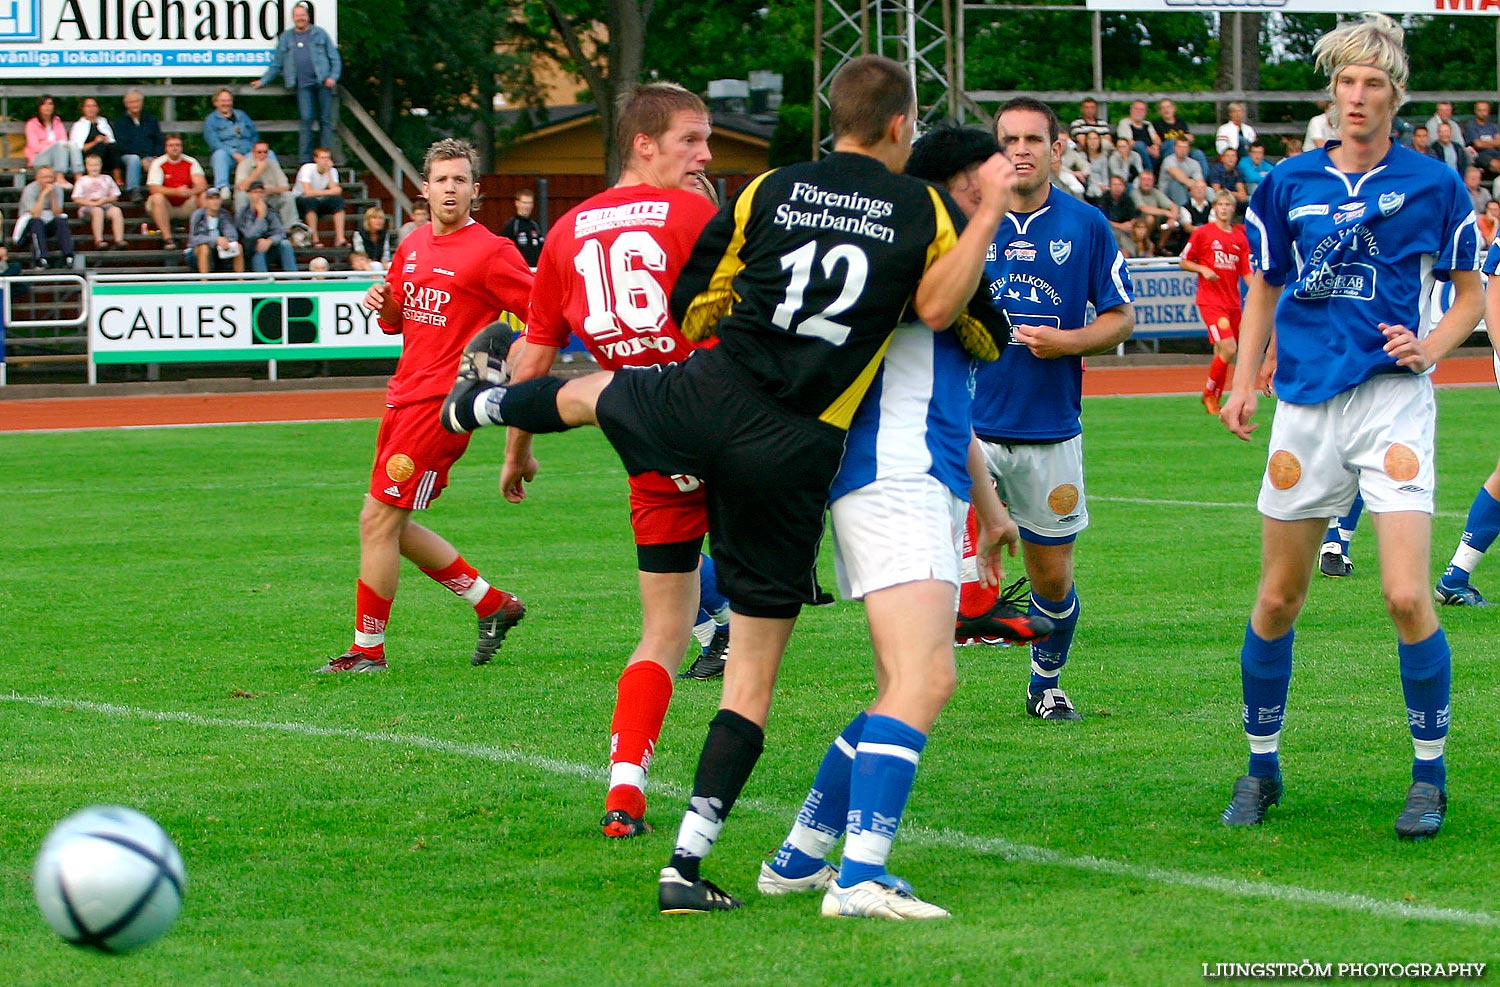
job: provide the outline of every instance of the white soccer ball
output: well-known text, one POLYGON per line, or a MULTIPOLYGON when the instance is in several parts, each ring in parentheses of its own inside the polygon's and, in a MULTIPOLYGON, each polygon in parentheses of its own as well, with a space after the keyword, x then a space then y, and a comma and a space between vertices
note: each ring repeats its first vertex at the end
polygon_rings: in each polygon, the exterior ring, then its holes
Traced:
POLYGON ((97 806, 81 810, 57 823, 44 841, 34 867, 34 893, 42 915, 52 929, 69 943, 110 953, 129 952, 158 940, 171 926, 179 913, 186 884, 185 866, 176 845, 159 825, 139 811, 119 806, 97 806))

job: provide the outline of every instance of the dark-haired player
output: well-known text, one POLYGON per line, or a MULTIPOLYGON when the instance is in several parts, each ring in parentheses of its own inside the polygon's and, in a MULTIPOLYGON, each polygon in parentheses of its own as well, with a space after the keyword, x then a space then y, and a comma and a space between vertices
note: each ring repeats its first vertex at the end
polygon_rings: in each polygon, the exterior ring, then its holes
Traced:
POLYGON ((360 517, 360 571, 356 596, 356 624, 352 647, 317 671, 325 673, 385 671, 384 638, 404 556, 423 572, 473 606, 478 620, 478 638, 471 662, 488 663, 510 628, 524 616, 525 606, 513 595, 489 585, 446 539, 410 519, 413 511, 426 509, 448 483, 449 470, 467 448, 469 436, 448 434, 437 416, 466 342, 503 311, 525 312, 531 288, 531 273, 513 243, 491 233, 470 216, 475 194, 476 151, 467 141, 443 139, 430 146, 423 164, 423 192, 431 206, 432 221, 402 240, 385 279, 370 286, 363 303, 378 315, 382 331, 403 336, 403 351, 389 385, 370 485, 360 517))
MULTIPOLYGON (((541 432, 599 423, 632 474, 654 471, 692 475, 706 482, 713 547, 722 589, 733 602, 734 648, 725 671, 722 705, 709 730, 671 862, 661 873, 658 902, 665 914, 738 908, 742 903, 702 877, 699 870, 759 757, 777 671, 801 606, 816 599, 815 565, 827 492, 841 461, 847 429, 887 351, 892 331, 906 312, 938 332, 956 324, 971 348, 993 355, 993 338, 972 319, 960 319, 975 290, 987 246, 1005 209, 1011 170, 1002 157, 991 158, 979 171, 984 202, 964 232, 939 190, 898 174, 909 156, 915 121, 915 91, 904 68, 880 56, 861 56, 844 65, 830 87, 835 151, 821 160, 759 175, 708 224, 673 292, 672 311, 690 339, 717 332, 720 344, 672 367, 594 375, 565 383, 543 379, 505 389, 460 380, 443 408, 449 427, 470 428, 480 416, 541 432)), ((910 894, 899 886, 873 880, 858 887, 886 901, 910 894)), ((903 679, 903 690, 925 687, 903 679)))
POLYGON ((996 136, 1017 173, 1015 208, 1002 222, 985 269, 990 298, 1008 315, 1014 334, 998 361, 979 367, 972 423, 1002 497, 1020 528, 1023 558, 1032 589, 1029 610, 1053 621, 1052 635, 1031 645, 1031 673, 1024 707, 1030 715, 1049 721, 1079 720, 1080 715, 1058 682, 1070 650, 1081 607, 1074 583, 1074 542, 1089 523, 1082 451, 1081 395, 1084 356, 1111 351, 1134 331, 1132 292, 1124 258, 1102 213, 1051 185, 1062 147, 1053 110, 1036 100, 1021 96, 1001 105, 995 119, 996 136))

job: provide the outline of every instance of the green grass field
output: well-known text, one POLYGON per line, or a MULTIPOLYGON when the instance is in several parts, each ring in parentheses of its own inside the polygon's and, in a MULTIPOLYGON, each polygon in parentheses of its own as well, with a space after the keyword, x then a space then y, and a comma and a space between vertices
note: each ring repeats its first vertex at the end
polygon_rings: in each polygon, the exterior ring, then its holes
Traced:
MULTIPOLYGON (((1500 961, 1500 722, 1500 610, 1443 612, 1455 656, 1449 823, 1435 841, 1398 844, 1391 827, 1407 784, 1411 750, 1368 524, 1354 542, 1355 577, 1316 581, 1301 624, 1284 756, 1288 797, 1259 830, 1227 831, 1216 820, 1244 763, 1237 654, 1257 575, 1259 522, 1253 508, 1269 422, 1247 447, 1185 397, 1088 400, 1086 435, 1093 525, 1078 550, 1083 617, 1064 683, 1088 718, 1076 726, 1038 723, 1023 715, 1024 650, 964 648, 960 689, 929 744, 891 867, 956 916, 949 922, 907 925, 820 919, 816 897, 761 899, 752 892, 757 863, 778 845, 828 740, 872 694, 868 643, 857 604, 806 611, 792 642, 761 763, 704 872, 751 903, 736 914, 665 918, 655 913, 655 874, 667 857, 718 684, 681 682, 653 768, 653 836, 617 843, 598 835, 613 684, 636 637, 636 591, 620 467, 597 432, 539 440, 544 472, 520 508, 495 495, 502 436, 481 434, 428 519, 495 583, 523 595, 531 612, 490 667, 469 667, 473 611, 407 566, 388 635, 389 675, 323 678, 309 673, 348 644, 357 556, 356 518, 376 431, 372 422, 0 435, 0 458, 11 470, 0 571, 0 983, 19 985, 133 985, 851 984, 1201 984, 1204 963, 1500 961), (30 865, 48 826, 73 809, 100 801, 140 807, 172 832, 188 862, 188 901, 177 926, 158 946, 122 959, 82 953, 52 936, 31 902, 30 865)), ((1442 392, 1434 574, 1448 561, 1476 486, 1495 465, 1497 395, 1481 389, 1442 392)), ((1475 584, 1500 591, 1500 563, 1489 562, 1475 584)))

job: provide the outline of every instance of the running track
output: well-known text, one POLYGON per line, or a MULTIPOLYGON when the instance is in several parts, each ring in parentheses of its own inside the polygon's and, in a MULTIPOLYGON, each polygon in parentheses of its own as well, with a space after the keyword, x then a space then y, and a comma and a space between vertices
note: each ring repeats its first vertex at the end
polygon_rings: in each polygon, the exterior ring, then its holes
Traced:
MULTIPOLYGON (((148 426, 379 418, 383 410, 383 390, 361 389, 216 394, 158 395, 0 400, 0 432, 132 426, 148 426)), ((1086 396, 1155 395, 1196 395, 1204 383, 1207 364, 1195 366, 1092 368, 1083 377, 1086 396)), ((1495 384, 1494 364, 1490 356, 1454 357, 1440 363, 1434 380, 1441 386, 1495 384)))

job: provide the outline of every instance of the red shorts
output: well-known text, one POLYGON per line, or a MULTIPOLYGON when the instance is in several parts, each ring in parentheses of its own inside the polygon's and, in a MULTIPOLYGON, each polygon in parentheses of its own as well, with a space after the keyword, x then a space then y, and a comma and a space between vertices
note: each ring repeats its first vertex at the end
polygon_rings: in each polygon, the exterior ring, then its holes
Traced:
POLYGON ((435 398, 397 408, 387 408, 381 422, 369 490, 371 497, 393 506, 417 510, 425 509, 447 485, 450 467, 463 455, 471 438, 469 434, 453 435, 442 428, 439 415, 442 399, 435 398))
POLYGON ((708 532, 708 523, 705 490, 700 480, 685 475, 671 476, 655 471, 629 477, 631 521, 636 545, 672 544, 702 537, 708 532))
POLYGON ((1241 316, 1241 310, 1206 306, 1199 306, 1201 314, 1206 324, 1210 340, 1216 344, 1226 339, 1237 339, 1241 316))

